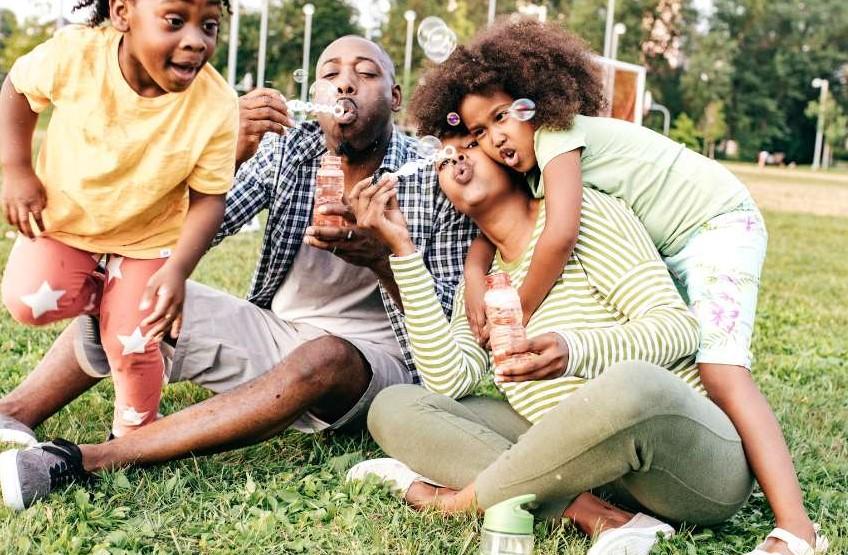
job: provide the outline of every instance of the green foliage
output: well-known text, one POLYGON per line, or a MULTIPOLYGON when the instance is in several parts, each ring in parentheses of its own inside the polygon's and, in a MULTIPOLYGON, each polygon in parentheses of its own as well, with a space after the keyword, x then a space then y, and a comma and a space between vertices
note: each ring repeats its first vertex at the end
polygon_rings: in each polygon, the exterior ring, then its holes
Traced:
MULTIPOLYGON (((833 149, 845 151, 846 141, 848 138, 848 113, 829 95, 825 103, 824 116, 824 142, 833 149)), ((816 100, 809 102, 805 111, 805 115, 813 121, 817 121, 819 116, 820 108, 820 102, 816 100)))
POLYGON ((707 106, 699 123, 699 131, 704 141, 704 154, 714 158, 714 149, 717 142, 724 138, 727 132, 727 126, 724 113, 724 104, 718 100, 713 100, 707 106))
POLYGON ((11 10, 0 9, 0 79, 4 79, 17 58, 25 54, 49 37, 54 28, 52 23, 41 24, 33 20, 29 20, 19 24, 11 10))
POLYGON ((719 98, 725 102, 729 135, 740 142, 743 158, 753 159, 759 149, 787 152, 787 160, 807 161, 811 160, 815 124, 803 114, 807 104, 818 92, 809 85, 814 77, 830 78, 838 103, 846 105, 845 76, 834 75, 846 61, 844 54, 848 48, 848 4, 841 0, 768 0, 715 0, 715 10, 710 22, 710 33, 717 35, 715 42, 719 46, 724 38, 733 40, 729 52, 732 69, 731 86, 725 95, 719 98))
POLYGON ((684 112, 674 119, 669 135, 672 140, 682 143, 692 150, 700 150, 702 136, 693 120, 684 112))
MULTIPOLYGON (((302 9, 307 0, 271 0, 269 4, 268 36, 265 77, 266 85, 279 89, 288 97, 299 96, 300 84, 293 81, 293 72, 301 67, 304 42, 304 32, 305 18, 302 9)), ((322 50, 334 40, 348 34, 363 34, 354 21, 356 12, 350 4, 343 0, 322 0, 313 2, 315 6, 312 22, 309 71, 309 82, 314 81, 315 65, 322 50)), ((237 81, 241 81, 246 72, 250 72, 255 80, 257 76, 260 21, 260 13, 242 9, 240 13, 239 32, 239 48, 237 62, 237 81)), ((229 42, 229 19, 225 19, 220 30, 218 45, 211 63, 226 77, 229 42)))

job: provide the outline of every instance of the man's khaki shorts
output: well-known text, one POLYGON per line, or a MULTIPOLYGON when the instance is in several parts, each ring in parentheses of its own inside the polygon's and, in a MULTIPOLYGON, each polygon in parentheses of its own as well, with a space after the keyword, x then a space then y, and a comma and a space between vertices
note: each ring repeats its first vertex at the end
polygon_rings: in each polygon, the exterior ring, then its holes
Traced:
MULTIPOLYGON (((323 330, 307 324, 298 324, 281 320, 272 312, 229 294, 189 280, 186 289, 182 327, 175 348, 162 341, 162 349, 169 384, 187 380, 217 393, 230 390, 266 373, 302 344, 310 340, 329 334, 323 330)), ((371 382, 360 400, 342 417, 331 423, 324 422, 307 410, 291 427, 306 433, 339 428, 349 423, 363 421, 372 400, 382 389, 397 384, 412 383, 412 378, 401 358, 392 354, 381 344, 340 336, 357 348, 370 366, 372 375, 371 382)), ((99 378, 110 372, 104 354, 103 358, 90 356, 80 362, 83 369, 99 378)), ((82 341, 89 343, 76 350, 78 359, 99 348, 90 337, 82 336, 82 341)))

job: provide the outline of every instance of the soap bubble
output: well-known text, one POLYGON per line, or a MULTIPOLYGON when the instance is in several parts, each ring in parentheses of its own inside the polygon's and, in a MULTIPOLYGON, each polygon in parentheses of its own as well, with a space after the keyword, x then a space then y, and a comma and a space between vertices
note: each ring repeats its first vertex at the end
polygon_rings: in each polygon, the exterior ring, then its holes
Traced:
POLYGON ((306 72, 302 69, 298 69, 293 72, 293 78, 295 82, 299 83, 303 83, 306 79, 306 72))
POLYGON ((327 80, 323 79, 318 79, 309 87, 309 98, 314 102, 320 104, 330 104, 335 102, 337 93, 337 87, 327 80))
POLYGON ((520 121, 528 121, 535 116, 536 106, 534 102, 527 98, 521 98, 514 101, 509 110, 510 116, 520 121))
POLYGON ((459 115, 455 112, 452 112, 447 115, 447 121, 449 125, 453 126, 457 126, 461 123, 461 119, 459 115))
POLYGON ((428 45, 424 50, 425 55, 431 60, 436 63, 441 63, 448 59, 457 46, 457 36, 453 31, 446 27, 432 32, 428 45))
POLYGON ((417 33, 417 39, 420 46, 425 49, 429 43, 430 35, 434 30, 448 26, 440 17, 430 16, 423 19, 419 25, 417 33))
POLYGON ((436 161, 437 163, 443 160, 449 159, 453 159, 457 154, 456 148, 452 145, 448 145, 439 151, 438 155, 436 157, 436 161))
POLYGON ((427 57, 436 63, 440 63, 446 60, 456 47, 457 41, 457 36, 447 25, 441 18, 431 16, 424 19, 419 26, 417 34, 418 42, 427 57))
POLYGON ((430 158, 434 156, 441 148, 441 141, 435 136, 428 135, 418 139, 418 153, 421 157, 430 158))

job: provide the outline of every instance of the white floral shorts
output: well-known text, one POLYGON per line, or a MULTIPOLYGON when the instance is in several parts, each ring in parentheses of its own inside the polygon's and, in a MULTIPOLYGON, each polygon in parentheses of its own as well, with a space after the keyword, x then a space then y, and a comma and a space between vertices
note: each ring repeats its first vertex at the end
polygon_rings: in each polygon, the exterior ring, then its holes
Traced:
POLYGON ((763 218, 753 202, 747 202, 734 210, 718 216, 705 223, 676 255, 664 259, 681 292, 700 325, 700 342, 696 362, 735 365, 750 369, 752 361, 750 347, 754 324, 761 268, 765 257, 768 237, 763 218))

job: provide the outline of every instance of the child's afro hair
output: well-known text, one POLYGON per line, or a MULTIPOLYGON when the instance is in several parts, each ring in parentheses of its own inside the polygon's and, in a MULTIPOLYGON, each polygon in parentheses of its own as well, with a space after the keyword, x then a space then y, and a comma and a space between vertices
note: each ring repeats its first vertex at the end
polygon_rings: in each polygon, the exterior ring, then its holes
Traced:
MULTIPOLYGON (((88 20, 89 26, 97 26, 110 18, 109 0, 78 0, 73 7, 73 11, 90 8, 91 14, 88 20)), ((220 0, 222 7, 229 12, 230 8, 229 0, 220 0)))
POLYGON ((477 35, 468 46, 459 46, 445 62, 428 70, 413 94, 410 105, 410 113, 418 128, 418 133, 443 137, 465 132, 464 125, 452 126, 447 122, 447 114, 458 111, 461 100, 468 94, 487 94, 501 89, 514 99, 529 98, 537 104, 533 126, 562 130, 571 127, 575 114, 598 115, 605 106, 600 68, 593 59, 587 46, 581 39, 552 23, 541 23, 534 19, 522 18, 502 20, 477 35))

